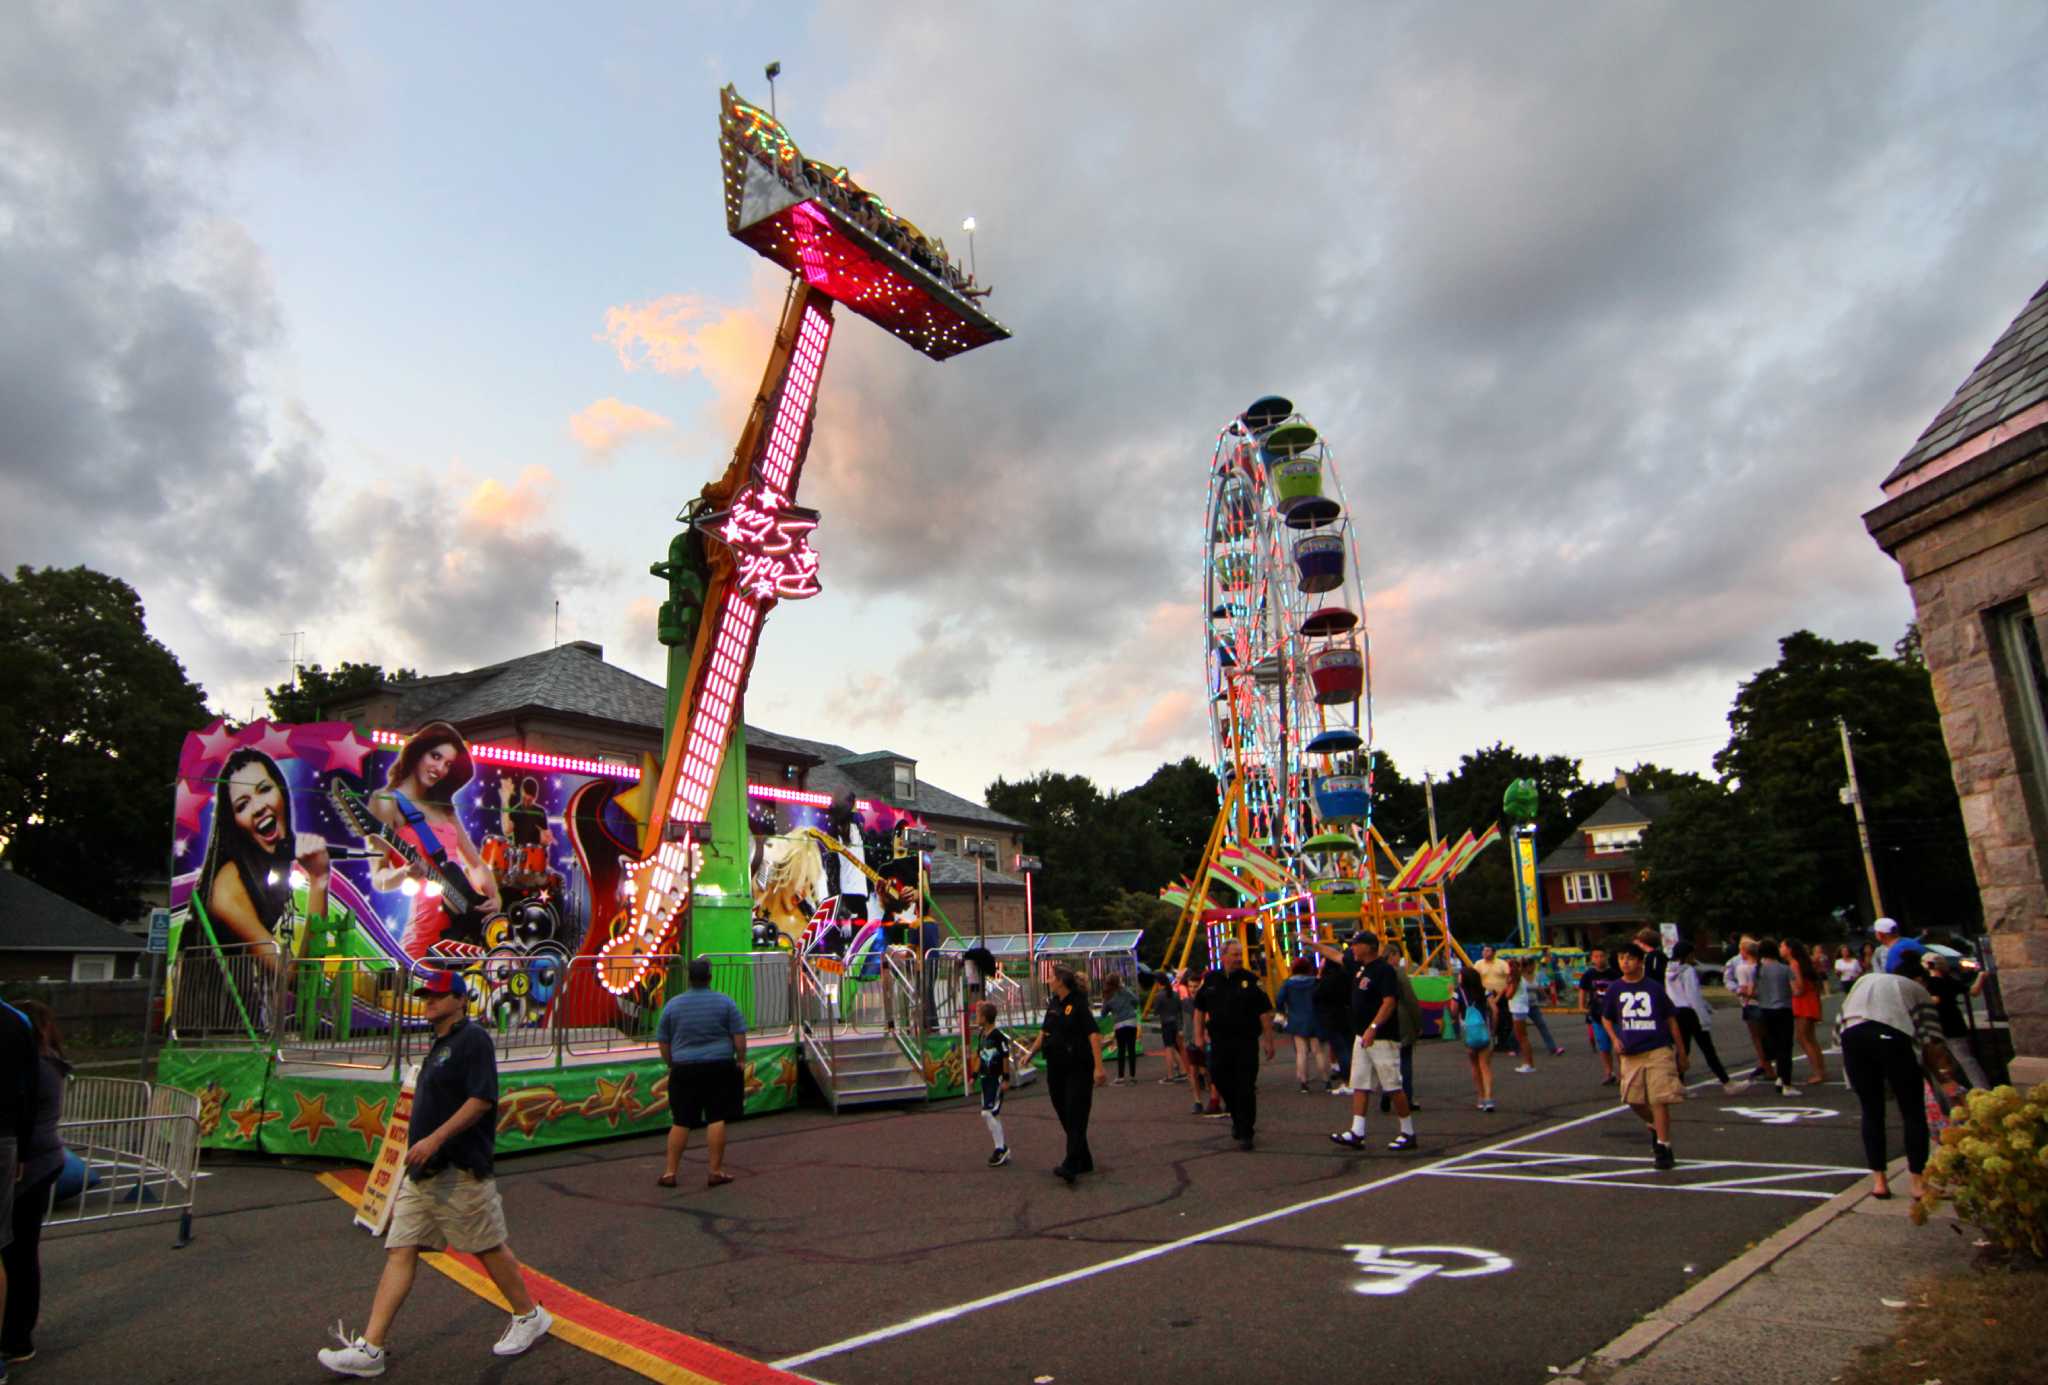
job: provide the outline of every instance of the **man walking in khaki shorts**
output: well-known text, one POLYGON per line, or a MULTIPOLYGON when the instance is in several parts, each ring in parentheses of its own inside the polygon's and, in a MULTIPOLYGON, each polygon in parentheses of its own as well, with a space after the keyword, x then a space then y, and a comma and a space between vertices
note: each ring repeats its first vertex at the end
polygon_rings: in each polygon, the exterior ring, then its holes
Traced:
POLYGON ((364 1377, 382 1375, 386 1366, 385 1336, 412 1286, 421 1250, 452 1249, 476 1255, 515 1313, 493 1351, 508 1358, 525 1352, 549 1331, 554 1319, 527 1292, 518 1262, 508 1246, 502 1207, 492 1172, 498 1086, 494 1046, 488 1034, 466 1020, 466 985, 455 972, 435 969, 417 978, 412 996, 422 1001, 436 1037, 418 1076, 409 1125, 406 1175, 396 1196, 386 1239, 386 1258, 365 1332, 352 1339, 336 1324, 342 1346, 319 1351, 319 1362, 338 1374, 364 1377))
POLYGON ((1602 1001, 1601 1020, 1618 1055, 1620 1097, 1652 1131, 1654 1168, 1671 1169, 1676 1163, 1670 1140, 1670 1106, 1684 1100, 1682 1039, 1674 1008, 1662 983, 1647 979, 1644 952, 1636 943, 1626 943, 1616 952, 1623 979, 1610 984, 1602 1001))

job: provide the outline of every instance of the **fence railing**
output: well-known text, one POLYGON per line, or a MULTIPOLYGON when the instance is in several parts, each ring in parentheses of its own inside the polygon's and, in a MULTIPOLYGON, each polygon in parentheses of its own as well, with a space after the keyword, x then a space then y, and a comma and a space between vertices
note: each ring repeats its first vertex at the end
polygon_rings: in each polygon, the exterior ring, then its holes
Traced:
POLYGON ((232 1047, 267 1046, 276 1015, 277 997, 290 964, 286 954, 273 944, 186 948, 171 969, 168 984, 168 1036, 187 1047, 232 1047))
POLYGON ((730 996, 740 1006, 752 1032, 791 1028, 795 1011, 796 962, 794 953, 778 949, 739 953, 703 954, 712 966, 711 988, 730 996))
POLYGON ((831 1090, 836 1077, 833 1064, 834 1042, 838 1027, 837 1020, 839 976, 823 974, 810 956, 799 956, 796 987, 798 1031, 805 1052, 827 1090, 831 1090))
POLYGON ((67 1148, 84 1162, 87 1183, 77 1197, 53 1205, 46 1220, 54 1227, 175 1211, 181 1213, 177 1246, 189 1242, 200 1145, 198 1096, 182 1090, 122 1079, 73 1075, 67 1082, 58 1133, 67 1148))

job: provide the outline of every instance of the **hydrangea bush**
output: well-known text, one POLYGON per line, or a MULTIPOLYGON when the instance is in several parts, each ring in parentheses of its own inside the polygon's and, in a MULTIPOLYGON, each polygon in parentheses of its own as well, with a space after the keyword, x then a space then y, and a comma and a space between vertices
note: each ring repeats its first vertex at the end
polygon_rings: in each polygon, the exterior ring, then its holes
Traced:
POLYGON ((2048 1084, 2041 1084, 2024 1093, 2010 1085, 1970 1092, 1966 1102, 1957 1106, 1926 1171, 1926 1195, 1913 1211, 1917 1223, 1943 1199, 1953 1200, 1958 1215, 2008 1250, 2048 1259, 2048 1084))

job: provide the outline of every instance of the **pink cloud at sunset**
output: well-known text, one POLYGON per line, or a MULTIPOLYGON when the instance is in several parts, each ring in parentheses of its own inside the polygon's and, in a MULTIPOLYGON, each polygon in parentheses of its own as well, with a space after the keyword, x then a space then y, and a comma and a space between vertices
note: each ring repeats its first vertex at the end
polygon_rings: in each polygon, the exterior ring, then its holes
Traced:
POLYGON ((568 430, 586 454, 586 461, 596 466, 608 463, 619 448, 639 437, 674 430, 673 421, 656 412, 610 397, 597 400, 570 418, 568 430))

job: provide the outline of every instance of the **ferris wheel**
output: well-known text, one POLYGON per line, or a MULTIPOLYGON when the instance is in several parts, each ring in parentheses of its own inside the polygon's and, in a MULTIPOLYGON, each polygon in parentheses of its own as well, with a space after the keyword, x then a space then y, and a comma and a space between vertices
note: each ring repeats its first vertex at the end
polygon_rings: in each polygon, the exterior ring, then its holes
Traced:
POLYGON ((1372 732, 1370 649, 1353 520, 1328 443, 1286 398, 1259 398, 1219 433, 1212 460, 1204 544, 1205 654, 1213 766, 1224 794, 1239 780, 1252 841, 1285 860, 1330 846, 1330 835, 1369 821, 1372 732))

